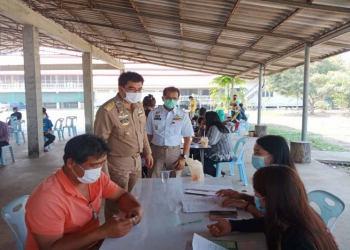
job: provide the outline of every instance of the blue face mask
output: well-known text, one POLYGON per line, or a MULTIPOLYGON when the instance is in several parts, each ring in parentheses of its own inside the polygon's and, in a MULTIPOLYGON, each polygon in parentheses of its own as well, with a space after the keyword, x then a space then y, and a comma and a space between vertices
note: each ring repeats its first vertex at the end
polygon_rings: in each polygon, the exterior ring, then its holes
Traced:
POLYGON ((260 199, 262 199, 266 197, 259 198, 255 196, 254 195, 254 200, 256 207, 260 212, 265 213, 266 213, 266 212, 265 208, 262 208, 260 203, 260 199))
POLYGON ((167 108, 172 109, 176 107, 177 103, 177 101, 173 100, 164 100, 164 104, 167 108))
POLYGON ((261 156, 252 155, 252 159, 251 162, 254 168, 258 170, 259 169, 263 167, 265 167, 265 157, 261 156))

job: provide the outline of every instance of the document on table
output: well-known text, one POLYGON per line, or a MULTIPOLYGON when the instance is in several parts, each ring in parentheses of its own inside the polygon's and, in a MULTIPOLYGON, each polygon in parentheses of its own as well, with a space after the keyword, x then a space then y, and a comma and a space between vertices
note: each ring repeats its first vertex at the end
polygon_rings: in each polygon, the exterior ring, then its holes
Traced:
POLYGON ((195 233, 193 237, 192 244, 192 249, 195 250, 227 250, 227 249, 220 246, 206 239, 195 233))
POLYGON ((185 194, 186 193, 196 194, 200 195, 211 196, 216 196, 215 193, 220 190, 223 189, 232 189, 232 187, 230 186, 209 185, 204 185, 188 184, 184 184, 183 186, 185 194))
POLYGON ((185 213, 208 212, 212 210, 215 211, 237 211, 237 209, 233 207, 222 207, 221 204, 224 198, 220 197, 214 197, 206 198, 202 197, 204 198, 196 198, 186 199, 182 200, 183 210, 184 214, 185 213))

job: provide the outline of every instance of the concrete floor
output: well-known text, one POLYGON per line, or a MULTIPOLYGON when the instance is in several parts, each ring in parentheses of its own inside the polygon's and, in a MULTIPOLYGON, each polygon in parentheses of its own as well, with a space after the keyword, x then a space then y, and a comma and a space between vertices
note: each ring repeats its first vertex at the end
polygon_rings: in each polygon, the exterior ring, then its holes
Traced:
MULTIPOLYGON (((0 207, 4 207, 7 203, 20 196, 28 194, 45 178, 60 168, 63 164, 62 156, 65 143, 64 141, 56 141, 51 147, 51 151, 47 153, 42 157, 37 159, 27 159, 27 144, 13 145, 15 153, 15 163, 11 162, 9 153, 7 155, 7 166, 0 166, 0 207)), ((318 189, 326 190, 334 194, 343 200, 347 208, 338 221, 333 233, 341 249, 344 250, 350 249, 350 240, 347 233, 350 232, 350 188, 350 177, 344 170, 331 168, 314 160, 309 164, 298 164, 297 167, 300 175, 303 180, 308 192, 318 189)), ((238 191, 246 190, 251 193, 252 191, 251 178, 255 170, 250 163, 255 138, 251 138, 247 143, 245 155, 246 168, 249 181, 249 186, 239 186, 238 191)), ((10 230, 3 220, 0 218, 0 232, 1 238, 0 245, 0 249, 16 249, 13 236, 10 230)), ((328 154, 329 160, 336 160, 336 156, 332 159, 332 154, 328 154)), ((238 179, 237 173, 232 177, 224 177, 238 179)), ((188 172, 185 169, 184 173, 188 172)))

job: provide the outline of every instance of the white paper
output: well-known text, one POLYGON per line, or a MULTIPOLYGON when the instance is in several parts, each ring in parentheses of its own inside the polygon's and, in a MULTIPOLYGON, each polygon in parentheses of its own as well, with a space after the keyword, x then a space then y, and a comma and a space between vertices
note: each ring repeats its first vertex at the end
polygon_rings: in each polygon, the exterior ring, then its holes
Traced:
POLYGON ((183 187, 184 190, 191 189, 191 190, 204 191, 216 192, 222 189, 233 189, 232 186, 228 186, 212 185, 207 185, 189 184, 184 184, 183 187))
POLYGON ((208 212, 212 210, 215 211, 237 211, 236 208, 232 207, 222 207, 221 204, 224 198, 220 197, 205 197, 201 198, 196 198, 186 199, 182 200, 183 208, 183 212, 186 213, 204 212, 208 212))
POLYGON ((195 233, 193 237, 192 244, 192 249, 195 250, 227 250, 227 249, 220 246, 206 239, 195 233))

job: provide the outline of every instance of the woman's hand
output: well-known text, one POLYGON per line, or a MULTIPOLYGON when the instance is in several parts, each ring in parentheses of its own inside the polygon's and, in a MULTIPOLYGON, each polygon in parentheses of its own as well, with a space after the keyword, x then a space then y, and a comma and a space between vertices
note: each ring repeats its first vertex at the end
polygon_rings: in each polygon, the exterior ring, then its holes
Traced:
POLYGON ((242 209, 245 209, 246 205, 247 207, 248 202, 242 200, 238 200, 230 198, 231 197, 227 197, 223 200, 222 205, 222 207, 234 207, 242 209))
POLYGON ((232 227, 231 226, 230 222, 226 219, 220 218, 210 217, 211 220, 216 221, 218 222, 216 223, 211 225, 207 225, 209 231, 212 235, 217 237, 225 235, 231 232, 232 227))
POLYGON ((240 199, 240 193, 234 190, 230 189, 223 189, 216 192, 216 196, 223 197, 229 197, 235 199, 240 199))

